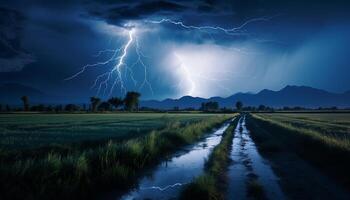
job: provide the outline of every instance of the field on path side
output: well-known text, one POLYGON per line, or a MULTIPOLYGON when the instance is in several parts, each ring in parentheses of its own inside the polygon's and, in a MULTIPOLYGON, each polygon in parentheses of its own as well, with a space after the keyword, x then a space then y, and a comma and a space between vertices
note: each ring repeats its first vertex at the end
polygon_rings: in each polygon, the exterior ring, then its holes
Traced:
POLYGON ((177 114, 155 113, 118 113, 116 114, 4 114, 0 115, 0 144, 2 148, 9 148, 14 149, 23 148, 40 147, 55 144, 64 145, 68 143, 75 143, 83 141, 93 141, 107 139, 127 139, 143 135, 155 129, 161 129, 171 123, 180 123, 184 125, 190 123, 215 115, 211 114, 177 114))

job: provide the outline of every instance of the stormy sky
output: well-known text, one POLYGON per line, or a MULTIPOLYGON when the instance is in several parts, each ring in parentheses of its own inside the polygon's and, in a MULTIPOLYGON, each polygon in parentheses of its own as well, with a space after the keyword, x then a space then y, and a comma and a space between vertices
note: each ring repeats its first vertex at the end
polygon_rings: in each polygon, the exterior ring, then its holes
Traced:
POLYGON ((350 61, 349 56, 350 36, 350 2, 341 0, 324 1, 308 0, 281 1, 277 0, 243 0, 217 1, 211 0, 147 1, 99 0, 33 0, 29 1, 5 0, 0 2, 0 83, 18 83, 39 89, 50 94, 84 98, 95 95, 103 97, 122 95, 125 91, 134 90, 141 92, 143 99, 177 98, 186 95, 205 97, 216 96, 228 96, 237 92, 256 92, 262 89, 278 90, 287 85, 305 85, 336 92, 343 92, 350 89, 350 61))

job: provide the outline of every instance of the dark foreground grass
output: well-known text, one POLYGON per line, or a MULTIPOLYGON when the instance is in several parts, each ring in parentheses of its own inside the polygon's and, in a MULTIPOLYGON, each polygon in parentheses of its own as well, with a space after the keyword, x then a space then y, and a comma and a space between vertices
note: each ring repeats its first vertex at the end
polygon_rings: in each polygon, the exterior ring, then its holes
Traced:
POLYGON ((285 123, 258 115, 254 115, 248 119, 248 124, 252 130, 253 139, 259 144, 259 149, 263 152, 286 151, 296 152, 300 156, 306 160, 310 161, 314 165, 321 169, 328 174, 334 177, 342 183, 350 191, 350 146, 349 140, 342 139, 313 130, 302 128, 285 123))
POLYGON ((0 199, 79 199, 83 198, 88 199, 95 198, 101 191, 105 191, 111 188, 121 191, 131 187, 136 181, 145 168, 149 167, 157 163, 168 154, 173 152, 181 146, 192 143, 200 138, 209 130, 220 125, 225 121, 232 116, 228 115, 223 115, 206 118, 183 127, 180 123, 174 123, 168 124, 163 130, 156 130, 142 137, 135 138, 122 142, 109 141, 107 144, 79 149, 74 149, 70 151, 60 152, 46 152, 46 156, 32 157, 28 158, 22 157, 19 159, 9 158, 8 152, 4 150, 0 152, 0 199))
POLYGON ((231 124, 225 132, 221 141, 220 144, 215 147, 209 157, 205 167, 205 173, 202 175, 196 178, 193 182, 186 186, 181 195, 180 199, 199 199, 203 200, 208 199, 213 200, 220 199, 224 199, 224 194, 226 189, 227 183, 227 174, 226 174, 230 159, 229 155, 231 150, 232 142, 234 135, 234 129, 236 126, 238 121, 238 117, 231 124))

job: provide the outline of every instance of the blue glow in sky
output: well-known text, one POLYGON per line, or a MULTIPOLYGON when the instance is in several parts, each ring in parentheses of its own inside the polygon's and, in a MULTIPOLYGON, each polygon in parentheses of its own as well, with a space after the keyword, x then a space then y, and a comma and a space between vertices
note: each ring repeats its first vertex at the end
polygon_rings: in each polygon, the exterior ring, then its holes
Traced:
POLYGON ((176 98, 185 95, 204 97, 219 96, 228 96, 237 92, 255 92, 265 88, 277 90, 289 84, 310 86, 337 92, 342 92, 350 89, 350 65, 348 49, 350 42, 349 2, 339 0, 327 1, 278 1, 244 0, 222 1, 201 0, 187 1, 128 1, 96 0, 54 1, 35 0, 28 2, 13 0, 0 2, 0 83, 14 82, 34 87, 51 94, 84 98, 95 95, 103 97, 122 95, 126 90, 136 90, 142 93, 142 98, 150 99, 176 98), (79 72, 90 63, 83 73, 69 80, 64 80, 79 72), (109 61, 105 66, 93 64, 109 61))

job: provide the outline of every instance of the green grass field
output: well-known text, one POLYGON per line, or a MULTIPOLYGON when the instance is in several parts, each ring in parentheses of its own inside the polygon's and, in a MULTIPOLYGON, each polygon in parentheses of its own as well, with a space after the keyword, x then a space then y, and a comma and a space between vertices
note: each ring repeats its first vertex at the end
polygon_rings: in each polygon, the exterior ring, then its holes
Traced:
POLYGON ((10 148, 14 149, 23 148, 39 147, 56 144, 62 144, 75 143, 83 141, 93 141, 107 139, 127 139, 144 135, 152 130, 161 129, 171 123, 178 122, 176 123, 186 124, 194 122, 213 116, 212 114, 177 114, 155 113, 121 113, 117 114, 6 114, 0 115, 0 146, 3 148, 10 148))
POLYGON ((293 131, 304 137, 314 141, 318 142, 332 151, 336 149, 350 153, 350 114, 328 113, 317 113, 313 114, 255 114, 256 119, 264 120, 275 125, 277 125, 288 130, 293 131))
POLYGON ((276 114, 257 114, 265 118, 274 120, 297 127, 301 128, 305 128, 315 130, 327 134, 336 134, 340 136, 344 134, 350 133, 350 113, 288 113, 290 114, 282 113, 276 114))
POLYGON ((0 159, 0 199, 36 199, 40 196, 45 196, 45 199, 68 199, 91 198, 101 191, 111 189, 119 191, 127 189, 135 184, 138 178, 143 172, 184 146, 196 142, 212 129, 220 125, 234 115, 220 114, 176 114, 136 113, 121 113, 116 114, 17 114, 0 115, 1 138, 0 159))
POLYGON ((350 114, 328 113, 322 113, 306 114, 302 113, 286 114, 277 113, 273 114, 254 114, 249 124, 252 129, 253 135, 260 147, 260 151, 273 152, 289 151, 297 153, 301 157, 340 181, 346 188, 350 188, 349 174, 350 162, 349 158, 350 154, 350 114))
POLYGON ((339 140, 343 142, 348 141, 350 146, 350 113, 311 113, 285 114, 280 113, 278 114, 258 114, 257 116, 280 123, 284 125, 300 129, 304 129, 316 132, 322 135, 339 140))

